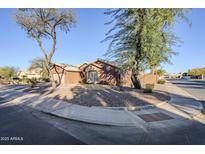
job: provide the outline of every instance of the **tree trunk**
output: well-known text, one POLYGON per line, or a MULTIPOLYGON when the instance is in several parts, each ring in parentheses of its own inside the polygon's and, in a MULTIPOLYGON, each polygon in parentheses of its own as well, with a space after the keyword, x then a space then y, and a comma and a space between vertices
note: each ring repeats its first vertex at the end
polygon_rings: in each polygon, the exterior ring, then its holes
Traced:
POLYGON ((135 37, 136 41, 136 53, 135 57, 136 65, 136 70, 132 70, 132 80, 133 84, 136 89, 141 89, 141 85, 139 80, 138 77, 140 69, 140 62, 142 59, 142 34, 144 26, 144 21, 145 23, 144 19, 145 13, 146 13, 144 8, 138 10, 139 20, 140 25, 139 28, 138 32, 137 32, 135 37))
POLYGON ((151 70, 151 74, 155 75, 156 73, 156 67, 152 67, 151 70))
POLYGON ((56 82, 55 82, 53 74, 51 70, 50 69, 50 62, 49 64, 48 60, 45 61, 46 65, 46 68, 49 74, 47 75, 49 75, 49 79, 51 83, 52 87, 52 89, 55 89, 56 87, 56 82))
POLYGON ((54 79, 53 73, 49 70, 49 76, 52 87, 52 89, 55 89, 56 87, 56 83, 54 79))
POLYGON ((141 84, 139 79, 138 78, 139 73, 136 73, 136 72, 132 70, 131 80, 133 84, 135 89, 141 89, 141 84))
POLYGON ((47 54, 45 49, 43 48, 42 44, 41 35, 40 35, 36 38, 39 46, 41 50, 44 55, 46 68, 49 74, 49 78, 52 85, 52 89, 55 89, 57 84, 55 82, 53 74, 50 69, 51 59, 54 53, 55 53, 56 45, 56 35, 55 26, 52 32, 52 36, 53 42, 52 48, 49 54, 47 54))

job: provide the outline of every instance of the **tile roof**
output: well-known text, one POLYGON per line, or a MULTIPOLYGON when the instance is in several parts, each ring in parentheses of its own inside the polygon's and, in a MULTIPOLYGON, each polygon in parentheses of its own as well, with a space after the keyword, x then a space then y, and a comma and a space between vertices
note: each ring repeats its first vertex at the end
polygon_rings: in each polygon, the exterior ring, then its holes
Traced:
POLYGON ((86 67, 90 65, 94 65, 101 68, 102 67, 95 62, 99 62, 107 64, 114 67, 118 68, 116 64, 117 63, 112 62, 108 62, 100 59, 98 59, 95 61, 90 63, 86 62, 83 63, 79 65, 75 65, 77 66, 73 65, 60 63, 56 63, 53 65, 57 65, 64 69, 68 71, 81 71, 86 67), (84 65, 86 66, 83 66, 84 65))
POLYGON ((81 71, 79 68, 79 67, 72 65, 67 64, 55 63, 55 65, 57 65, 68 71, 81 71))

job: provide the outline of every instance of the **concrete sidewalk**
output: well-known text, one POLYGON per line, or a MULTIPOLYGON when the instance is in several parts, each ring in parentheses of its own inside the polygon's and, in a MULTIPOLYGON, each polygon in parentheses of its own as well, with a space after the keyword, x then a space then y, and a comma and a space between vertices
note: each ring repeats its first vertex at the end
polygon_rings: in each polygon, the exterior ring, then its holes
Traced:
MULTIPOLYGON (((171 98, 170 102, 163 102, 158 104, 153 108, 149 109, 143 109, 139 111, 117 110, 108 109, 100 107, 88 107, 69 103, 61 100, 57 100, 44 96, 37 94, 32 94, 24 93, 24 95, 17 98, 8 103, 12 103, 17 105, 31 107, 40 111, 60 117, 75 120, 81 121, 89 123, 104 125, 125 126, 135 126, 140 124, 142 126, 147 124, 143 119, 139 117, 139 115, 157 113, 164 113, 168 115, 174 119, 180 120, 189 119, 193 119, 198 116, 201 112, 202 107, 200 103, 193 98, 192 96, 181 89, 167 82, 167 89, 170 94, 171 98)), ((10 96, 8 92, 6 97, 12 96, 12 92, 10 90, 10 96)), ((15 89, 13 93, 15 94, 15 89)))

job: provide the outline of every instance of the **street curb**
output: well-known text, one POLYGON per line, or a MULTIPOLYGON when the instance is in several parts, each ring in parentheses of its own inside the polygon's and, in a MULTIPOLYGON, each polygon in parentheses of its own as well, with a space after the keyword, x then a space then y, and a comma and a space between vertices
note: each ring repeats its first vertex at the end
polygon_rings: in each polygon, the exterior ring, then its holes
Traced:
MULTIPOLYGON (((131 122, 125 121, 127 122, 117 122, 101 121, 96 119, 96 120, 83 117, 78 115, 79 116, 72 116, 71 113, 68 117, 67 115, 66 117, 55 113, 55 111, 57 111, 58 110, 51 111, 39 110, 42 112, 46 114, 47 114, 58 117, 70 120, 74 120, 79 121, 86 123, 100 125, 113 126, 130 127, 135 127, 136 125, 136 123, 132 121, 136 121, 136 120, 137 115, 135 115, 136 117, 131 117, 129 116, 129 121, 131 122)), ((152 105, 141 107, 141 109, 136 111, 141 111, 151 109, 155 109, 155 108, 164 104, 168 102, 167 101, 163 101, 165 102, 162 102, 156 105, 152 105)), ((128 113, 133 113, 131 112, 136 110, 127 110, 123 108, 122 109, 123 110, 119 111, 125 114, 128 115, 130 114, 128 113)), ((117 110, 119 109, 102 108, 100 109, 109 110, 117 110)), ((92 108, 100 108, 98 107, 89 107, 92 108)))
POLYGON ((126 125, 118 123, 111 123, 107 122, 95 121, 96 122, 89 120, 91 119, 83 119, 79 118, 67 117, 63 117, 56 114, 54 114, 50 112, 43 111, 41 110, 40 112, 53 116, 60 118, 67 119, 65 120, 70 120, 77 121, 89 124, 99 125, 108 126, 125 126, 123 127, 130 126, 135 126, 131 124, 132 125, 126 125))
POLYGON ((76 117, 72 116, 66 117, 61 116, 57 114, 51 113, 53 112, 48 112, 40 110, 41 112, 46 114, 61 118, 71 120, 82 122, 90 124, 98 125, 109 126, 116 126, 120 127, 118 126, 125 127, 133 127, 136 125, 133 123, 118 123, 105 121, 101 121, 95 120, 95 121, 90 119, 79 117, 81 116, 76 117))
POLYGON ((204 124, 205 124, 205 120, 204 122, 205 117, 204 119, 200 117, 203 116, 204 118, 205 115, 202 113, 199 114, 193 117, 193 119, 198 121, 204 124))
POLYGON ((126 107, 104 107, 92 106, 92 108, 100 108, 112 110, 117 110, 132 111, 138 111, 142 110, 151 109, 156 107, 156 105, 142 105, 144 106, 140 106, 126 107))

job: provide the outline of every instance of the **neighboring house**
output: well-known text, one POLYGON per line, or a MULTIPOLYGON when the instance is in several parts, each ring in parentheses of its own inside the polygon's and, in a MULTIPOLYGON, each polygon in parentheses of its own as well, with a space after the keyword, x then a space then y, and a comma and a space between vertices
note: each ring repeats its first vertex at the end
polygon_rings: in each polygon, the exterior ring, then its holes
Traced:
POLYGON ((182 76, 182 73, 170 73, 165 76, 168 76, 168 78, 182 78, 183 74, 182 76))
POLYGON ((19 71, 18 73, 18 77, 21 79, 25 77, 31 79, 36 78, 34 79, 39 79, 41 76, 39 72, 39 70, 30 70, 32 71, 27 70, 25 71, 19 71))
MULTIPOLYGON (((55 63, 51 68, 51 70, 54 75, 54 79, 57 83, 62 84, 67 84, 88 83, 95 83, 111 85, 118 85, 120 84, 124 86, 128 86, 131 87, 132 85, 131 76, 131 72, 129 71, 125 73, 121 73, 120 68, 115 65, 108 62, 106 62, 102 60, 97 60, 91 63, 84 63, 78 66, 68 65, 55 63)), ((139 78, 142 83, 142 84, 147 83, 155 83, 156 81, 156 76, 150 75, 140 75, 139 78)))

